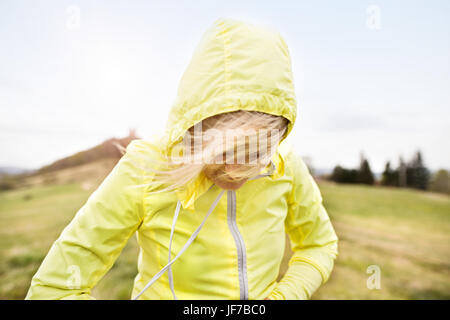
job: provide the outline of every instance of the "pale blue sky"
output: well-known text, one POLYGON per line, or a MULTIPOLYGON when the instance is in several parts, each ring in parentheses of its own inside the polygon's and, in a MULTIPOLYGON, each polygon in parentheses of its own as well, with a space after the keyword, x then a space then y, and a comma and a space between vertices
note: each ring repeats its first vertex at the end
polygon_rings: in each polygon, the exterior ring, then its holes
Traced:
POLYGON ((299 114, 298 121, 290 139, 302 155, 311 157, 315 168, 330 168, 337 164, 354 167, 358 164, 360 151, 364 151, 375 171, 381 171, 386 160, 392 160, 396 165, 399 154, 409 159, 417 148, 422 150, 426 164, 433 169, 450 166, 450 149, 448 145, 450 126, 450 1, 219 1, 40 1, 2 0, 0 5, 0 166, 35 168, 94 145, 112 136, 125 136, 129 127, 135 127, 139 135, 145 137, 164 128, 169 109, 174 100, 179 81, 203 32, 219 17, 229 17, 270 26, 279 30, 286 40, 292 55, 299 114), (367 25, 369 5, 376 5, 381 11, 380 30, 370 29, 367 25), (72 25, 70 5, 80 8, 80 25, 72 25))

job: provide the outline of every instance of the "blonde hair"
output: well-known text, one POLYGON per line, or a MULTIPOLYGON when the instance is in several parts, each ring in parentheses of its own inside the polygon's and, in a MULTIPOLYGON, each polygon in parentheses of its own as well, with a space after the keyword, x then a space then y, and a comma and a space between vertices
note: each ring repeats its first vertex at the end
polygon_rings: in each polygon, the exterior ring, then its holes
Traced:
POLYGON ((143 185, 150 188, 150 193, 169 191, 182 187, 194 179, 209 165, 221 167, 231 163, 229 159, 233 159, 232 164, 239 164, 226 172, 218 169, 219 175, 226 175, 232 179, 248 179, 258 174, 262 169, 268 165, 279 143, 285 135, 289 121, 284 117, 256 111, 239 110, 219 114, 206 118, 187 130, 183 139, 174 149, 170 155, 154 154, 146 159, 144 170, 152 178, 150 182, 143 185))

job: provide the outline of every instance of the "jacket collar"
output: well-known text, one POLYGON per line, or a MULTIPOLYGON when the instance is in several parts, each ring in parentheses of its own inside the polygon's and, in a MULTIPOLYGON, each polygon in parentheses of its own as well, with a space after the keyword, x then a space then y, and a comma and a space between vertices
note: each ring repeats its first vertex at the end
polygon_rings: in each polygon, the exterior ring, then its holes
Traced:
MULTIPOLYGON (((194 202, 211 187, 214 183, 209 179, 206 176, 202 171, 197 177, 183 187, 178 189, 175 191, 178 199, 179 199, 183 208, 190 211, 195 211, 194 202)), ((271 163, 262 170, 259 174, 263 174, 269 172, 272 179, 278 179, 284 175, 284 162, 280 154, 277 152, 272 156, 271 163)))

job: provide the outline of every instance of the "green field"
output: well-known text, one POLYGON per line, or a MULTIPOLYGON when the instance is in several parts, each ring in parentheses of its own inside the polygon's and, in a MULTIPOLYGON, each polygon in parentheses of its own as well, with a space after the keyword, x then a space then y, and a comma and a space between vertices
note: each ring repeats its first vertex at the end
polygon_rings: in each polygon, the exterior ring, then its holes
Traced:
MULTIPOLYGON (((320 185, 325 203, 339 237, 339 255, 332 275, 329 281, 316 292, 313 299, 450 299, 450 196, 417 191, 353 185, 336 185, 322 181, 320 185), (366 281, 370 275, 366 271, 369 265, 377 265, 381 271, 381 289, 367 289, 366 281)), ((23 299, 28 289, 30 281, 52 244, 93 190, 75 182, 61 185, 37 186, 0 193, 0 299, 23 299)), ((92 293, 97 299, 126 299, 130 297, 133 279, 136 273, 137 245, 133 236, 114 266, 94 289, 92 293)), ((288 249, 280 273, 284 273, 290 253, 288 249)))

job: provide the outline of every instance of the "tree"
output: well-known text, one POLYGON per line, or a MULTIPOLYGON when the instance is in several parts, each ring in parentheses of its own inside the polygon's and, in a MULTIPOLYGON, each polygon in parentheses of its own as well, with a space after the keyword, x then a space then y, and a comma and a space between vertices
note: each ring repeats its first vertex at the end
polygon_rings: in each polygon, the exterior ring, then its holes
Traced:
POLYGON ((443 169, 442 169, 438 171, 433 175, 430 185, 430 190, 437 192, 443 193, 450 194, 450 175, 448 171, 443 169))
POLYGON ((391 169, 390 164, 390 162, 388 161, 385 166, 385 168, 382 174, 381 184, 385 186, 398 186, 399 184, 398 170, 395 170, 391 169))
POLYGON ((330 178, 333 181, 340 183, 361 183, 370 185, 374 184, 375 180, 373 175, 368 161, 361 152, 361 160, 359 169, 348 169, 344 168, 339 165, 335 167, 330 178))
POLYGON ((398 175, 398 186, 401 187, 406 187, 407 185, 407 168, 406 164, 401 156, 400 155, 399 160, 398 175))
POLYGON ((368 160, 363 156, 361 156, 361 160, 360 167, 357 173, 357 182, 360 183, 364 184, 373 185, 375 181, 374 177, 369 164, 368 160))
POLYGON ((339 183, 356 183, 357 181, 358 175, 358 171, 354 169, 346 169, 338 165, 338 166, 335 167, 331 176, 331 180, 336 182, 339 183))
POLYGON ((430 177, 430 173, 428 169, 424 166, 422 156, 420 150, 419 150, 407 166, 406 173, 407 186, 414 188, 425 190, 428 188, 430 177))
POLYGON ((331 176, 331 180, 340 183, 342 183, 344 179, 345 174, 344 171, 345 169, 338 165, 333 169, 333 171, 331 176))

